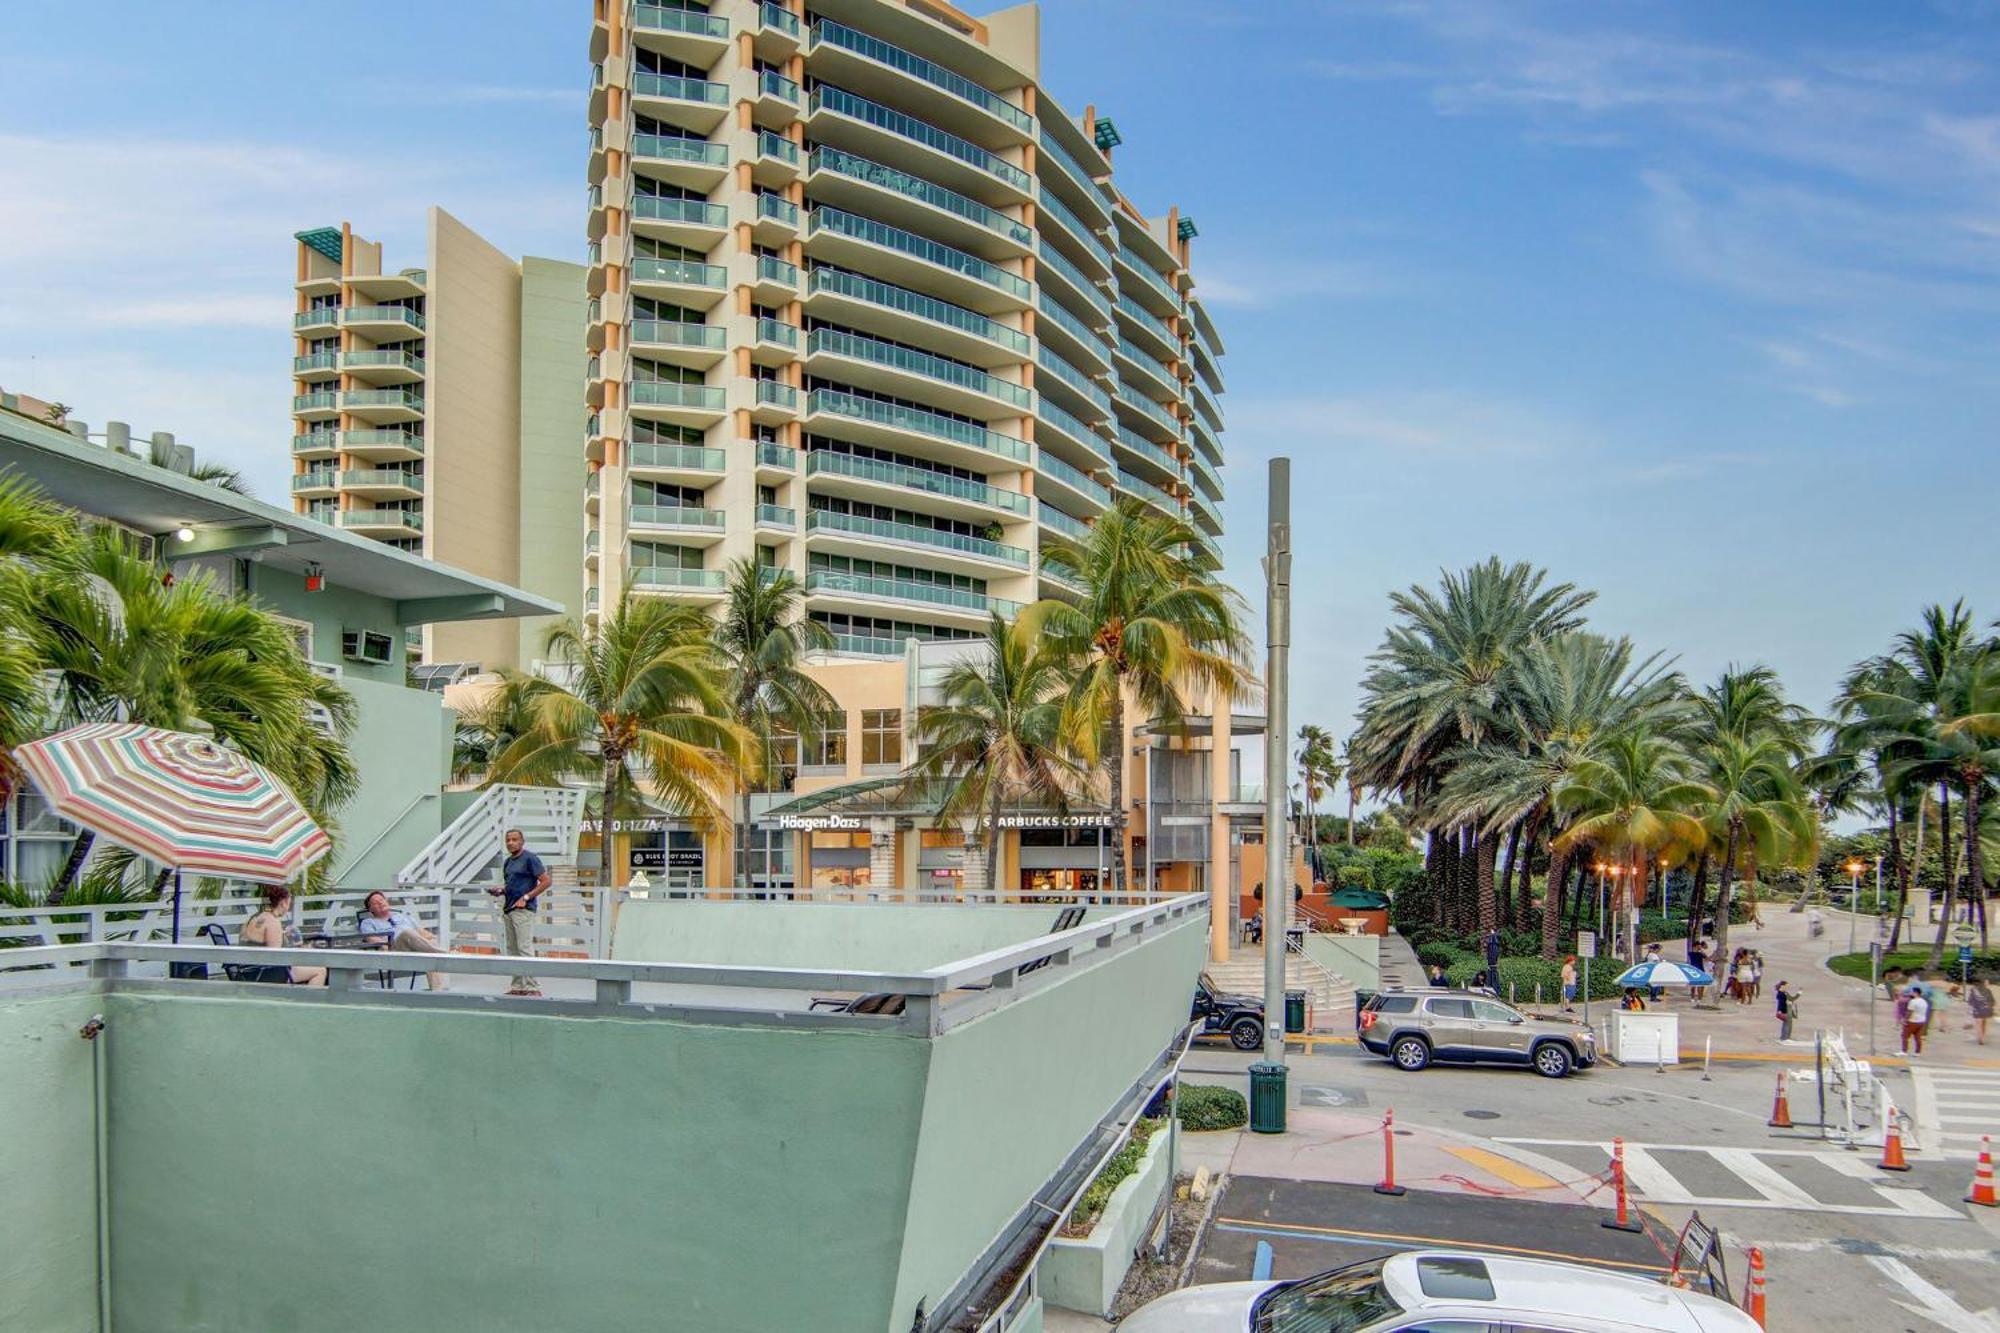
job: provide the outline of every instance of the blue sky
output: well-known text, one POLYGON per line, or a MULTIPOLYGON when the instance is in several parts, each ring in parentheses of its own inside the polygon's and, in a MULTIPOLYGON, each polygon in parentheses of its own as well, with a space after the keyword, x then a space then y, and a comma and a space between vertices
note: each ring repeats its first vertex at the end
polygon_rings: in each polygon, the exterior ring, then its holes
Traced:
MULTIPOLYGON (((1708 677, 1730 660, 1770 661, 1809 705, 1928 601, 1962 596, 1998 615, 1995 461, 2000 381, 2000 5, 1972 0, 1895 3, 1542 3, 1052 0, 1043 7, 1045 79, 1073 111, 1091 102, 1120 125, 1119 178, 1149 212, 1176 203, 1200 223, 1196 272, 1228 345, 1228 573, 1254 594, 1268 456, 1294 458, 1297 583, 1294 717, 1347 729, 1365 656, 1381 638, 1388 591, 1495 552, 1600 591, 1595 622, 1708 677)), ((343 24, 309 7, 217 2, 165 8, 102 0, 83 25, 66 5, 8 5, 0 23, 0 384, 66 400, 93 424, 115 415, 244 466, 269 496, 284 485, 291 231, 346 218, 388 244, 391 265, 420 262, 423 207, 437 201, 510 251, 582 257, 585 56, 582 0, 409 4, 385 24, 343 24)))

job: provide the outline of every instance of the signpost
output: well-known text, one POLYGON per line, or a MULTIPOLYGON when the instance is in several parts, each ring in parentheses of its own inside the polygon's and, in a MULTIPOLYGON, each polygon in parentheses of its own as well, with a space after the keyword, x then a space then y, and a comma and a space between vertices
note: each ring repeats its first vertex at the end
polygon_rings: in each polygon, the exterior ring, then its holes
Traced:
POLYGON ((1577 938, 1577 954, 1583 961, 1582 984, 1584 1007, 1584 1025, 1589 1027, 1590 1019, 1590 987, 1589 980, 1591 959, 1595 956, 1596 934, 1589 930, 1579 930, 1577 938))
POLYGON ((1969 984, 1969 972, 1973 957, 1973 950, 1970 944, 1960 944, 1958 951, 1958 960, 1962 971, 1961 985, 1969 984))
POLYGON ((1870 942, 1871 978, 1869 1015, 1869 1048, 1871 1057, 1876 1054, 1876 1009, 1879 1001, 1880 975, 1884 952, 1883 941, 1876 940, 1870 942))

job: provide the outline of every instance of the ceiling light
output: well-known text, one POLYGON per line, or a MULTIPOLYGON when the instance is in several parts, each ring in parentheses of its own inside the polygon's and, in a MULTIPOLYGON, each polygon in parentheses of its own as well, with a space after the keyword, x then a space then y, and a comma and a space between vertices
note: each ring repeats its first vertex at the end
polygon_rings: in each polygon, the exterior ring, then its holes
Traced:
POLYGON ((176 539, 184 543, 193 541, 195 534, 193 528, 186 524, 181 524, 175 531, 176 539))

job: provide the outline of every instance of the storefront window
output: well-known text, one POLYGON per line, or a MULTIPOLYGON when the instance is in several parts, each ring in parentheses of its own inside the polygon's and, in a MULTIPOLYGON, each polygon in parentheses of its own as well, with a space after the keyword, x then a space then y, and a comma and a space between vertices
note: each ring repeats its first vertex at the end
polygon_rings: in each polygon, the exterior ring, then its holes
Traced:
POLYGON ((900 765, 902 761, 901 709, 872 709, 862 711, 861 724, 862 762, 864 766, 877 765, 900 765))
POLYGON ((1098 877, 1095 871, 1059 869, 1025 869, 1020 872, 1019 888, 1024 899, 1030 901, 1066 898, 1081 893, 1094 893, 1098 887, 1098 877))
POLYGON ((826 866, 814 861, 811 885, 816 889, 848 890, 869 888, 870 883, 870 869, 867 865, 853 866, 826 866))

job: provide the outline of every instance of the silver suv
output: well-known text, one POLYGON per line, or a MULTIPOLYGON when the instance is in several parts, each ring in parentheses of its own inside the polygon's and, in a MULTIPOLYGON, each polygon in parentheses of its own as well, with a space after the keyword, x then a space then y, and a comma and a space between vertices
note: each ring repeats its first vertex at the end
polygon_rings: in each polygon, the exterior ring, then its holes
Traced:
POLYGON ((1358 1015, 1358 1038, 1364 1049, 1390 1058, 1399 1067, 1410 1072, 1423 1069, 1433 1061, 1486 1062, 1528 1065, 1546 1077, 1559 1078, 1597 1061, 1597 1047, 1593 1031, 1583 1024, 1525 1015, 1488 993, 1425 988, 1381 993, 1369 1000, 1358 1015))

